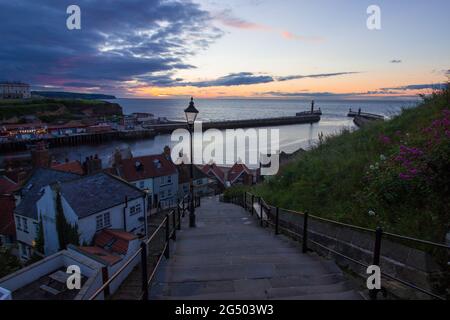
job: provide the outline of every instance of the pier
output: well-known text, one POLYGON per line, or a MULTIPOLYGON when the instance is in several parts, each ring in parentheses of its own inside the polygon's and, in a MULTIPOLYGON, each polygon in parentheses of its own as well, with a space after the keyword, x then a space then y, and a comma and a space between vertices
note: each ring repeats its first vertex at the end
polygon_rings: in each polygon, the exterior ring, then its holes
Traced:
MULTIPOLYGON (((219 129, 231 129, 255 127, 277 126, 299 124, 315 123, 320 121, 320 116, 315 114, 307 114, 296 116, 280 117, 272 118, 250 119, 238 120, 220 121, 206 122, 202 123, 203 131, 212 128, 219 129)), ((162 124, 145 126, 146 128, 154 130, 157 133, 169 133, 177 129, 186 128, 186 123, 180 122, 178 123, 162 124)))
POLYGON ((356 113, 356 111, 352 111, 352 109, 349 109, 349 111, 347 115, 349 117, 354 117, 353 121, 356 126, 361 127, 365 126, 375 121, 384 121, 385 117, 381 115, 370 113, 362 112, 360 108, 356 113))

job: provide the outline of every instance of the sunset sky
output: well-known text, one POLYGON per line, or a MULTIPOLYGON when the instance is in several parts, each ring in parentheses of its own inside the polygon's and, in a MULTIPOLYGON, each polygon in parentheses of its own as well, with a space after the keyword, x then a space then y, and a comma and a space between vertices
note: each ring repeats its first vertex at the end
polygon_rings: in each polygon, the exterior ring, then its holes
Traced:
POLYGON ((111 93, 119 97, 183 97, 193 95, 197 97, 310 98, 314 99, 409 96, 430 92, 448 80, 450 73, 450 60, 449 21, 450 4, 448 0, 411 1, 319 0, 226 0, 165 1, 151 0, 76 0, 0 1, 0 33, 2 41, 0 52, 0 80, 28 82, 37 90, 111 93), (66 7, 76 3, 81 9, 81 30, 68 30, 66 26, 66 7), (367 7, 376 3, 381 9, 381 30, 369 30, 366 25, 367 7))

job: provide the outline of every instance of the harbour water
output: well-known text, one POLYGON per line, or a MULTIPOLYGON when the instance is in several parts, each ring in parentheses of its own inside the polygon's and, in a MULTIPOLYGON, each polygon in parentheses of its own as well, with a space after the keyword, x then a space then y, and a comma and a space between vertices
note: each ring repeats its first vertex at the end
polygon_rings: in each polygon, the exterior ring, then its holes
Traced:
MULTIPOLYGON (((306 149, 317 140, 319 133, 326 135, 337 133, 344 128, 355 128, 352 119, 347 117, 348 109, 356 110, 360 108, 364 111, 379 114, 390 117, 400 112, 402 108, 409 108, 417 105, 418 101, 379 101, 367 100, 363 101, 347 100, 339 101, 316 101, 316 108, 320 107, 323 113, 320 122, 312 124, 303 124, 282 126, 278 127, 280 139, 280 149, 285 152, 290 153, 302 148, 306 149)), ((310 101, 297 100, 253 99, 199 99, 195 101, 199 113, 198 120, 206 121, 266 118, 270 117, 293 116, 296 112, 310 110, 310 101)), ((82 160, 88 155, 98 154, 106 167, 110 162, 112 153, 118 147, 122 149, 129 148, 133 155, 137 156, 162 152, 165 145, 173 146, 170 135, 162 134, 150 139, 124 142, 116 141, 98 145, 85 145, 73 147, 64 147, 52 149, 51 153, 55 159, 61 161, 65 159, 82 160)), ((184 120, 183 110, 187 107, 188 100, 184 99, 116 99, 110 101, 121 104, 124 114, 130 114, 134 112, 147 112, 152 113, 157 117, 165 117, 171 120, 184 120)), ((15 155, 2 155, 3 158, 15 155)))

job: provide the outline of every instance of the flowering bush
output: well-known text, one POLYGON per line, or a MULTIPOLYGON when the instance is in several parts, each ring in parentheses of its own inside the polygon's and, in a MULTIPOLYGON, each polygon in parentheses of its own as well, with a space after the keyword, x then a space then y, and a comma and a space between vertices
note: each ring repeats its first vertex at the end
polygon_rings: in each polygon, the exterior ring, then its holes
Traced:
POLYGON ((450 181, 449 173, 450 139, 450 109, 444 109, 439 117, 432 121, 430 125, 420 130, 418 134, 401 133, 397 131, 391 137, 383 135, 379 137, 381 148, 387 149, 389 156, 380 155, 381 163, 377 162, 369 165, 369 169, 366 174, 367 192, 385 202, 389 204, 394 202, 401 201, 407 198, 411 199, 411 195, 416 198, 429 196, 437 193, 448 192, 450 181))

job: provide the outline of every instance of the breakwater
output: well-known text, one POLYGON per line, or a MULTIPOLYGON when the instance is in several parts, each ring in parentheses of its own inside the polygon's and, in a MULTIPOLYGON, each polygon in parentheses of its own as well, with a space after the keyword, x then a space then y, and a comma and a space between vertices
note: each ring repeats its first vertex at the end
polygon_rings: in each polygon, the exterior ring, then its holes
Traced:
MULTIPOLYGON (((202 124, 203 130, 214 128, 217 129, 230 129, 245 128, 256 127, 277 126, 299 124, 315 123, 320 121, 320 115, 308 114, 306 115, 298 116, 282 117, 270 118, 235 120, 223 121, 203 122, 202 124)), ((146 128, 153 130, 157 133, 169 133, 174 130, 187 127, 186 123, 182 122, 153 125, 146 126, 146 128)))

